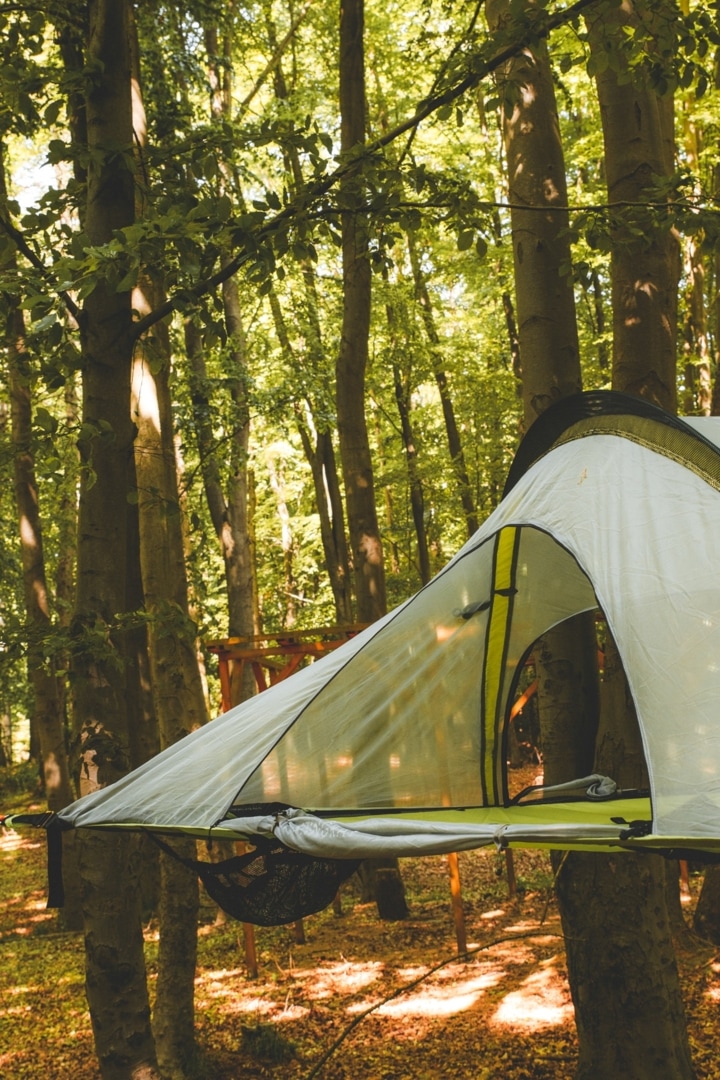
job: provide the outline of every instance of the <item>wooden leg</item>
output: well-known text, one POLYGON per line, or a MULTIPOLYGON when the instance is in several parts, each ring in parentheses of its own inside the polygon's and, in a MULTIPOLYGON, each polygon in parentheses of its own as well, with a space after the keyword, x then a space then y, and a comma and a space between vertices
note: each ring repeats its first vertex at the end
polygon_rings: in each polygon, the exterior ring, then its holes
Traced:
POLYGON ((463 955, 467 953, 467 941, 466 928, 463 908, 459 870, 459 862, 457 853, 451 853, 447 855, 450 878, 452 904, 458 954, 463 955))
POLYGON ((304 929, 304 924, 302 919, 294 921, 293 928, 293 932, 294 942, 299 945, 307 944, 304 929))
POLYGON ((515 897, 517 893, 517 887, 514 863, 514 856, 512 851, 508 848, 505 852, 506 867, 508 886, 508 894, 511 899, 515 897))
POLYGON ((243 923, 245 960, 249 975, 253 978, 258 978, 258 968, 254 927, 251 923, 243 923))

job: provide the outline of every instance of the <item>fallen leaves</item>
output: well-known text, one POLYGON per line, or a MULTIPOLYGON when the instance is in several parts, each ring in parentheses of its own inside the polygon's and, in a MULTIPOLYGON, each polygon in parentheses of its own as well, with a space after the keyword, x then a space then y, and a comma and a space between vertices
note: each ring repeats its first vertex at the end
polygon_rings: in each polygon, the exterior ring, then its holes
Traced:
MULTIPOLYGON (((290 927, 257 931, 260 978, 249 979, 243 962, 241 929, 233 922, 214 924, 215 909, 207 903, 201 932, 196 992, 198 1038, 211 1080, 306 1080, 327 1050, 372 1004, 380 1007, 360 1020, 317 1074, 321 1080, 572 1080, 576 1059, 576 1041, 557 916, 550 899, 548 857, 542 852, 516 853, 517 872, 526 889, 512 902, 492 852, 463 853, 460 863, 469 942, 483 950, 465 960, 456 958, 423 979, 433 966, 456 953, 446 859, 405 860, 402 867, 412 916, 405 923, 379 923, 372 905, 363 905, 346 889, 342 919, 328 911, 305 921, 306 945, 297 945, 290 927)), ((17 834, 0 844, 2 874, 0 920, 3 961, 0 971, 0 1074, 4 1080, 100 1080, 84 998, 83 947, 80 935, 55 933, 52 914, 44 911, 44 843, 17 834)), ((716 1003, 720 998, 720 963, 714 951, 701 946, 680 958, 698 1080, 718 1080, 716 1003)), ((157 948, 156 926, 149 926, 146 943, 151 989, 157 948)))

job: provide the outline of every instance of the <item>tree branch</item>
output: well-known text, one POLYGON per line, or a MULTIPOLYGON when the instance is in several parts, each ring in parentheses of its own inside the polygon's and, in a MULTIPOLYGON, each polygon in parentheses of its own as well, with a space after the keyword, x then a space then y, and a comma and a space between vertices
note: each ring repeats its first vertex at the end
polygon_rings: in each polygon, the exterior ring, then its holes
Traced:
MULTIPOLYGON (((554 30, 569 22, 600 0, 576 0, 573 4, 549 17, 542 25, 532 27, 516 42, 506 47, 446 91, 419 103, 413 115, 371 142, 361 146, 326 177, 306 189, 299 196, 261 226, 255 235, 259 242, 290 221, 299 209, 322 197, 362 161, 366 160, 419 124, 439 109, 452 103, 532 42, 545 39, 554 30)), ((189 296, 199 299, 236 274, 251 257, 251 253, 246 250, 240 252, 219 270, 190 289, 174 296, 134 324, 134 338, 139 337, 154 325, 174 312, 189 296)))
POLYGON ((305 1080, 314 1080, 328 1060, 354 1029, 369 1015, 385 1004, 415 988, 433 974, 451 963, 464 960, 481 952, 500 944, 539 936, 556 937, 561 935, 539 929, 496 938, 482 945, 469 948, 466 952, 456 954, 446 958, 429 969, 419 977, 407 983, 356 1016, 318 1061, 307 1075, 305 1080))
MULTIPOLYGON (((20 252, 40 274, 53 285, 52 273, 35 252, 31 249, 22 233, 10 221, 0 214, 0 226, 13 241, 20 252)), ((66 291, 58 291, 57 295, 62 299, 68 312, 78 323, 81 318, 81 311, 75 302, 66 291)))
POLYGON ((239 107, 241 111, 245 111, 261 88, 268 77, 280 63, 285 50, 308 13, 313 0, 308 0, 293 21, 288 31, 276 48, 273 55, 249 92, 241 102, 239 107))

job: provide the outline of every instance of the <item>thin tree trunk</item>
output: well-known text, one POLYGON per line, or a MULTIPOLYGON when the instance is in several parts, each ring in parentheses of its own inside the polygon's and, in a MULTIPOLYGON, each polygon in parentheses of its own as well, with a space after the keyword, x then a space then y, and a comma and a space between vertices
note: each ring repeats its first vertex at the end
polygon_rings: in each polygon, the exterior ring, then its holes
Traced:
POLYGON ((416 300, 419 305, 427 336, 430 343, 433 371, 441 402, 450 456, 468 531, 468 537, 472 537, 478 528, 478 520, 458 424, 450 391, 449 381, 442 360, 440 349, 440 338, 435 323, 431 301, 413 233, 408 232, 408 246, 415 287, 416 300))
POLYGON ((607 343, 605 339, 606 329, 606 319, 603 298, 603 292, 599 274, 597 268, 592 268, 591 275, 592 301, 595 318, 595 329, 598 340, 598 364, 601 369, 606 369, 609 364, 609 352, 607 343))
MULTIPOLYGON (((684 242, 685 274, 688 283, 685 322, 682 333, 685 358, 687 403, 685 411, 689 414, 711 415, 712 388, 705 291, 706 286, 705 251, 697 236, 689 235, 684 242)), ((685 115, 683 137, 688 167, 696 173, 700 170, 701 136, 695 124, 690 122, 685 115)))
POLYGON ((282 627, 290 630, 297 621, 296 599, 297 587, 294 575, 294 542, 290 516, 285 496, 285 486, 281 463, 275 455, 268 455, 267 463, 270 485, 275 495, 281 534, 281 543, 285 600, 283 604, 282 627))
MULTIPOLYGON (((28 672, 33 694, 32 722, 39 744, 44 793, 49 810, 58 811, 75 799, 67 753, 64 708, 64 685, 56 672, 57 660, 52 654, 50 659, 43 659, 43 642, 51 631, 52 623, 46 576, 38 491, 32 447, 32 409, 27 366, 24 362, 24 343, 25 325, 21 310, 15 309, 11 316, 13 336, 8 349, 9 383, 11 406, 11 437, 14 455, 15 495, 19 521, 25 607, 29 627, 38 640, 32 642, 28 662, 28 672)), ((83 924, 76 836, 69 832, 63 836, 63 878, 65 901, 59 915, 59 923, 67 930, 82 930, 83 924)), ((4 194, 4 171, 0 183, 4 194)))
MULTIPOLYGON (((335 462, 335 454, 330 431, 319 431, 314 428, 312 404, 307 398, 304 403, 297 400, 293 405, 303 449, 311 469, 325 560, 334 600, 337 622, 342 623, 352 622, 352 602, 347 545, 344 527, 344 518, 335 462)), ((295 364, 295 357, 278 297, 272 289, 269 298, 277 335, 282 349, 289 363, 295 364)), ((322 349, 319 336, 320 326, 310 319, 308 326, 308 337, 315 339, 318 349, 322 349)), ((305 283, 311 299, 316 301, 313 280, 311 288, 305 283)), ((317 319, 316 307, 313 315, 317 319)))
MULTIPOLYGON (((227 382, 232 405, 232 431, 229 443, 229 476, 223 486, 219 459, 213 439, 206 367, 202 341, 197 327, 189 319, 185 325, 186 346, 191 365, 191 389, 206 497, 223 556, 228 600, 228 636, 250 636, 255 628, 253 605, 254 585, 254 564, 251 558, 248 515, 248 455, 250 424, 247 397, 247 350, 242 318, 242 309, 237 279, 232 277, 222 284, 222 301, 229 341, 227 382)), ((222 49, 225 62, 221 69, 218 65, 219 39, 215 27, 205 30, 205 42, 208 55, 211 92, 210 110, 213 120, 221 121, 230 116, 232 107, 230 39, 223 39, 222 49)), ((234 705, 248 698, 256 691, 251 670, 245 665, 232 678, 231 694, 234 705)), ((231 177, 226 166, 221 161, 219 193, 231 193, 231 177)))
POLYGON ((25 606, 29 628, 38 639, 32 642, 28 666, 33 695, 33 721, 39 740, 44 791, 50 810, 57 811, 71 802, 75 796, 71 785, 61 705, 62 697, 56 673, 42 661, 44 640, 51 629, 50 604, 46 579, 42 529, 39 508, 39 495, 32 449, 32 416, 31 395, 26 372, 22 373, 25 329, 22 313, 17 308, 12 315, 12 339, 9 350, 9 385, 11 404, 11 435, 13 450, 15 499, 18 512, 25 606))
POLYGON ((417 463, 417 447, 411 419, 410 397, 409 388, 398 365, 394 363, 393 372, 395 394, 401 425, 401 431, 410 488, 411 509, 417 542, 418 566, 421 582, 425 585, 430 579, 431 575, 429 553, 425 523, 425 506, 422 482, 419 475, 417 463))
POLYGON ((522 362, 520 344, 512 299, 508 292, 503 292, 502 300, 508 338, 512 369, 517 381, 517 389, 519 396, 522 396, 522 362))
MULTIPOLYGON (((128 545, 128 507, 135 485, 130 412, 131 296, 101 282, 85 300, 81 330, 83 374, 83 431, 88 433, 80 442, 83 465, 79 508, 77 592, 73 626, 76 711, 87 736, 93 738, 110 731, 126 753, 128 744, 127 679, 133 677, 125 663, 125 640, 117 628, 117 617, 128 610, 128 560, 138 558, 128 545)), ((126 1080, 134 1075, 154 1073, 155 1057, 150 1021, 134 855, 136 840, 127 836, 81 832, 81 863, 84 891, 87 996, 103 1080, 126 1080)), ((131 224, 134 216, 134 182, 128 159, 132 152, 129 35, 129 6, 126 0, 90 0, 87 60, 95 72, 86 92, 89 161, 85 229, 91 245, 102 245, 110 240, 114 231, 131 224)), ((121 753, 117 760, 120 769, 128 767, 121 753)))
MULTIPOLYGON (((417 541, 418 567, 421 582, 425 585, 430 579, 431 575, 429 553, 425 523, 425 507, 423 486, 418 467, 417 444, 411 417, 411 396, 409 376, 402 371, 398 360, 393 360, 393 377, 395 396, 400 419, 401 435, 404 451, 410 491, 411 512, 417 541)), ((395 357, 399 357, 401 352, 398 329, 398 315, 392 303, 386 303, 386 311, 392 352, 395 357)))
MULTIPOLYGON (((715 370, 715 377, 712 389, 711 408, 711 415, 716 416, 720 415, 720 264, 720 251, 716 250, 713 261, 714 277, 714 298, 712 307, 713 311, 715 331, 715 348, 714 352, 715 370)), ((716 163, 713 169, 713 193, 716 200, 720 200, 720 163, 716 163)), ((720 63, 716 69, 716 88, 720 89, 720 63)))

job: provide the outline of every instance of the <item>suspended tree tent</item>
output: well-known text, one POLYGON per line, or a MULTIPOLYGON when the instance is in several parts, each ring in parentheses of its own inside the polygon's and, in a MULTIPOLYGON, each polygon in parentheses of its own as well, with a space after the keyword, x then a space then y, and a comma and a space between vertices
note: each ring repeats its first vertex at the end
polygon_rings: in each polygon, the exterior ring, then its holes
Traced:
MULTIPOLYGON (((301 863, 331 891, 356 860, 371 856, 435 854, 490 845, 566 848, 680 850, 720 853, 720 592, 717 545, 720 528, 720 432, 714 419, 679 420, 646 403, 614 393, 590 393, 558 403, 537 421, 518 449, 502 502, 444 570, 412 598, 334 652, 200 729, 107 788, 90 794, 43 822, 52 834, 62 828, 130 829, 243 839, 295 866, 287 889, 298 898, 297 866, 301 863), (508 797, 505 743, 517 682, 530 647, 542 633, 578 612, 601 609, 623 659, 641 730, 650 784, 648 792, 617 792, 611 778, 584 778, 563 792, 535 791, 515 801, 508 797)), ((254 915, 241 905, 238 915, 251 921, 286 921, 323 905, 316 897, 254 915)), ((248 883, 241 875, 224 882, 239 892, 248 883)))

